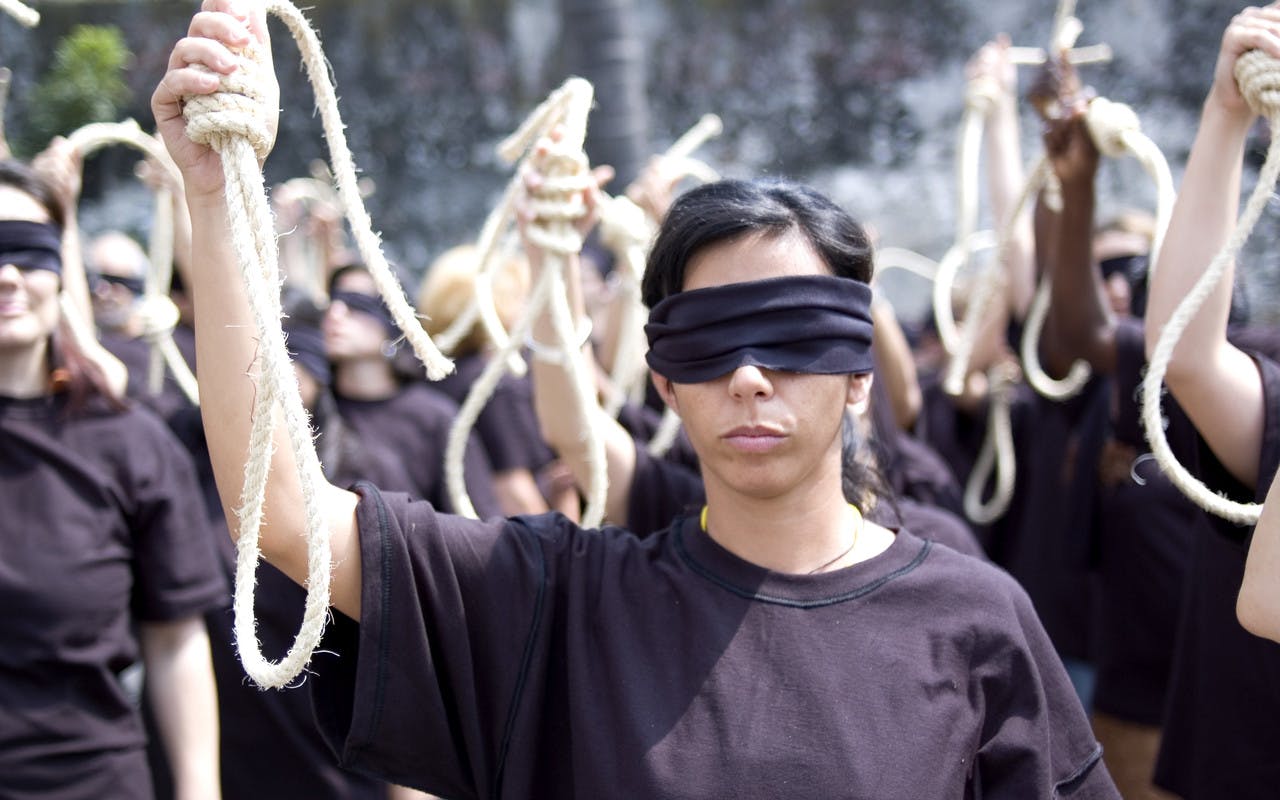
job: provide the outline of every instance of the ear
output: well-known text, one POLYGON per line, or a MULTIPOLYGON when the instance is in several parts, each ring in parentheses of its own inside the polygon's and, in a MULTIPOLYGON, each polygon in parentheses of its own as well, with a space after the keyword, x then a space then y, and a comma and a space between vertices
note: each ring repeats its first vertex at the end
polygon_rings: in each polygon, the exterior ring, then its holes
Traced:
POLYGON ((858 414, 864 413, 870 397, 870 391, 873 380, 873 373, 852 374, 848 378, 848 387, 846 405, 853 409, 858 414))
POLYGON ((677 413, 679 413, 678 401, 675 394, 672 382, 664 376, 651 370, 650 374, 655 387, 666 405, 672 409, 677 413))

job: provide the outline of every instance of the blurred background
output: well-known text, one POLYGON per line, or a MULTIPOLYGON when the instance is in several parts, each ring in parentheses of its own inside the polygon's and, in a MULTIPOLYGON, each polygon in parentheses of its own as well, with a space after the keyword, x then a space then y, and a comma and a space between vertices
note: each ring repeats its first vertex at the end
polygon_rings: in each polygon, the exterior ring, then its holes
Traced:
MULTIPOLYGON (((588 149, 593 161, 617 166, 616 193, 652 153, 662 150, 708 111, 722 116, 726 131, 697 154, 725 176, 784 175, 813 183, 878 231, 881 246, 904 246, 937 260, 950 245, 956 216, 955 154, 965 87, 963 64, 981 44, 1004 31, 1019 46, 1045 46, 1052 32, 1054 0, 314 0, 304 9, 323 42, 340 95, 340 107, 357 165, 370 185, 369 209, 391 259, 417 278, 437 253, 474 236, 512 172, 495 157, 494 146, 571 73, 585 76, 597 86, 588 149)), ((43 19, 33 31, 0 14, 0 65, 12 71, 3 125, 16 154, 28 157, 54 134, 64 134, 90 121, 134 118, 151 130, 149 100, 173 43, 184 34, 197 2, 33 2, 43 19)), ((1107 43, 1115 53, 1110 63, 1082 67, 1082 75, 1101 95, 1131 105, 1179 178, 1224 27, 1242 5, 1223 0, 1079 0, 1076 14, 1085 26, 1080 45, 1107 43)), ((283 27, 273 21, 276 67, 283 88, 280 138, 266 168, 269 184, 309 173, 315 160, 327 157, 312 96, 294 45, 283 27)), ((133 177, 134 152, 111 148, 91 157, 82 207, 82 223, 88 231, 115 226, 143 234, 150 223, 150 192, 133 177)), ((1275 215, 1268 211, 1247 247, 1237 287, 1255 321, 1278 321, 1275 215)), ((1154 207, 1152 183, 1134 160, 1106 162, 1099 179, 1099 219, 1125 206, 1154 207)), ((903 316, 919 315, 927 303, 928 283, 898 271, 883 286, 903 316)), ((1024 160, 1040 155, 1039 125, 1024 107, 1024 160)), ((1265 150, 1267 132, 1259 127, 1251 149, 1247 191, 1265 150)), ((1022 69, 1020 88, 1030 86, 1034 69, 1022 69)))

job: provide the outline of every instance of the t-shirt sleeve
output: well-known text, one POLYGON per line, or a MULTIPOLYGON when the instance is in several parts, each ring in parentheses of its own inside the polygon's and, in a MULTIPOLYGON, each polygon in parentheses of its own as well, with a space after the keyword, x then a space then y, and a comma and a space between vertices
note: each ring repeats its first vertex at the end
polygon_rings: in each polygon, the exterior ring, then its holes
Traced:
POLYGON ((543 619, 550 572, 540 540, 569 524, 553 514, 519 520, 496 519, 483 522, 436 513, 428 503, 410 500, 407 495, 383 494, 363 483, 357 514, 362 563, 361 617, 358 623, 337 612, 320 646, 309 683, 321 731, 345 767, 451 798, 482 797, 500 778, 510 726, 526 687, 522 685, 535 651, 545 646, 543 619))
POLYGON ((976 780, 981 798, 1019 800, 1032 797, 1118 800, 1119 796, 1101 758, 1102 752, 1067 675, 1026 594, 1009 578, 1003 601, 1011 604, 1017 625, 987 640, 977 642, 972 676, 984 705, 984 721, 978 751, 976 780))
POLYGON ((225 604, 228 591, 213 537, 226 533, 212 530, 192 460, 169 430, 149 413, 138 410, 130 413, 137 430, 127 445, 128 485, 132 493, 126 513, 133 538, 133 575, 132 609, 136 619, 146 622, 166 622, 194 615, 225 604))

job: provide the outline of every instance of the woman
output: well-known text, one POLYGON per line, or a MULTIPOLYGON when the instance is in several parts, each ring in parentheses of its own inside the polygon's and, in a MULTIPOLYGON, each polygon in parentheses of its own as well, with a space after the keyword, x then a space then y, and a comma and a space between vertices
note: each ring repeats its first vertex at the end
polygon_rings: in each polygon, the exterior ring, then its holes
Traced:
MULTIPOLYGON (((1280 668, 1280 645, 1249 634, 1236 618, 1250 620, 1257 608, 1252 598, 1258 583, 1250 583, 1237 600, 1245 575, 1269 589, 1278 578, 1257 571, 1265 562, 1266 533, 1250 575, 1245 568, 1249 529, 1211 518, 1216 533, 1195 537, 1157 775, 1158 783, 1185 797, 1273 798, 1280 762, 1273 744, 1280 735, 1280 698, 1275 691, 1280 668)), ((1190 430, 1171 413, 1168 438, 1179 460, 1211 488, 1239 501, 1263 500, 1280 459, 1280 369, 1272 359, 1241 350, 1226 339, 1233 283, 1232 266, 1184 330, 1165 374, 1169 392, 1195 428, 1190 430)), ((1239 56, 1254 49, 1280 59, 1280 4, 1243 10, 1227 26, 1163 247, 1150 280, 1145 335, 1149 357, 1175 309, 1227 241, 1239 215, 1244 146, 1256 117, 1238 88, 1234 73, 1239 56)))
POLYGON ((147 689, 173 768, 180 798, 218 797, 217 714, 208 640, 201 613, 223 602, 226 588, 217 570, 191 461, 157 418, 112 400, 103 375, 74 345, 59 312, 61 226, 66 212, 47 183, 23 163, 0 161, 0 467, 5 477, 0 483, 0 595, 5 609, 0 624, 0 786, 7 798, 135 798, 151 796, 151 778, 145 757, 143 728, 134 702, 122 685, 120 673, 141 656, 146 668, 147 689))
MULTIPOLYGON (((646 272, 652 364, 665 400, 678 408, 703 466, 707 509, 643 541, 617 529, 583 531, 557 515, 467 522, 365 484, 358 495, 323 485, 319 491, 336 563, 331 600, 340 612, 322 647, 338 656, 318 662, 312 681, 320 724, 348 763, 448 797, 770 796, 982 797, 1116 797, 1083 714, 1023 592, 1005 575, 978 561, 866 522, 842 497, 841 428, 847 404, 864 399, 869 383, 869 252, 862 229, 829 202, 808 190, 725 182, 688 193, 669 214, 646 272), (814 351, 787 340, 688 360, 722 338, 698 325, 726 298, 776 296, 790 314, 838 332, 814 351), (737 211, 791 208, 759 229, 729 226, 737 211), (805 287, 855 303, 822 304, 805 287), (774 369, 813 357, 807 373, 774 369)), ((207 383, 214 464, 225 499, 239 495, 253 386, 244 376, 255 347, 228 237, 218 156, 185 138, 179 97, 214 90, 216 81, 192 63, 225 72, 236 69, 228 48, 267 40, 260 10, 244 21, 226 13, 198 13, 153 98, 154 113, 186 177, 201 263, 195 273, 201 379, 207 383)), ((305 572, 301 499, 287 447, 275 450, 263 542, 267 557, 299 580, 305 572)), ((534 334, 549 342, 545 319, 534 334)))

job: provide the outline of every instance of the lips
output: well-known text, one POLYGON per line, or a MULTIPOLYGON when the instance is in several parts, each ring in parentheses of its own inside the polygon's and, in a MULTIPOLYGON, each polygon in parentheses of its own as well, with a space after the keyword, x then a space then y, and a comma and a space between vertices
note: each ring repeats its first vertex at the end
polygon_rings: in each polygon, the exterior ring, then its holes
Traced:
POLYGON ((762 453, 770 451, 780 445, 786 438, 786 434, 781 430, 775 427, 762 425, 736 427, 725 434, 721 437, 728 445, 736 450, 747 453, 762 453))

